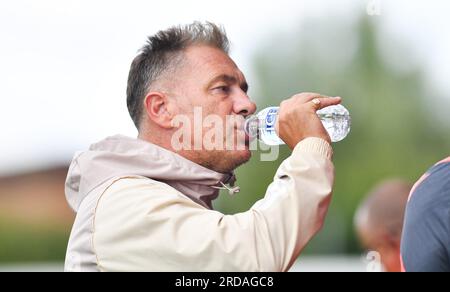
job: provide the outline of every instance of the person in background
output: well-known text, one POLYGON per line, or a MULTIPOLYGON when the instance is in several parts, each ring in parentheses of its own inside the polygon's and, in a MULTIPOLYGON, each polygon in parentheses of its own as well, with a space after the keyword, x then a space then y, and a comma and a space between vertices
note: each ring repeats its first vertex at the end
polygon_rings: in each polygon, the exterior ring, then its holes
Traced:
POLYGON ((414 186, 407 204, 404 226, 404 230, 401 243, 401 255, 403 263, 403 271, 410 272, 450 272, 450 157, 448 157, 428 170, 414 186))
POLYGON ((400 247, 404 213, 407 201, 412 184, 399 179, 382 181, 370 191, 367 196, 358 208, 355 217, 355 226, 358 236, 363 247, 368 250, 379 252, 381 263, 385 271, 390 272, 401 272, 400 251, 400 247))

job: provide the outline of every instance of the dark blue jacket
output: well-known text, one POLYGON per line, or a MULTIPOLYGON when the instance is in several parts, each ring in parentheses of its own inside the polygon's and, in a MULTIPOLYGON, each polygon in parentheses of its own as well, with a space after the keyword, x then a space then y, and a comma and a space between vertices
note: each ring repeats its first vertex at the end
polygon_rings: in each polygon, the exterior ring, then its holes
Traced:
POLYGON ((407 205, 401 245, 401 254, 404 270, 408 272, 425 271, 450 272, 450 156, 448 158, 434 166, 420 179, 412 189, 409 201, 407 205))

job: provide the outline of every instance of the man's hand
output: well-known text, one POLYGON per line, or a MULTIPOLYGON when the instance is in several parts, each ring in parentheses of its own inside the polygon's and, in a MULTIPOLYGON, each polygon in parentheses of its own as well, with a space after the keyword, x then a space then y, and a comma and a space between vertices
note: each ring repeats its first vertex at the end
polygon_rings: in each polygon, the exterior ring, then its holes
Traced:
POLYGON ((342 101, 340 97, 332 98, 315 93, 302 93, 293 96, 293 97, 281 103, 276 124, 276 131, 280 138, 292 149, 301 141, 309 137, 317 137, 325 140, 331 143, 331 140, 322 123, 316 113, 316 111, 329 106, 338 104, 342 101))

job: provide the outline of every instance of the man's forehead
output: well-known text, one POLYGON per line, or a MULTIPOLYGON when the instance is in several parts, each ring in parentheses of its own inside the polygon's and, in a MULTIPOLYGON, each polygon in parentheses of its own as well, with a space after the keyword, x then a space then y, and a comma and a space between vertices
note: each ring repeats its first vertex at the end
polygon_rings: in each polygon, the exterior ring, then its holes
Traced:
POLYGON ((219 81, 224 81, 229 83, 233 83, 246 84, 247 82, 244 75, 238 70, 237 70, 233 72, 228 72, 228 70, 223 70, 225 71, 216 70, 218 71, 211 72, 211 73, 208 77, 208 78, 210 82, 219 81))
POLYGON ((214 78, 223 75, 229 76, 234 78, 241 82, 245 82, 245 76, 239 69, 235 63, 226 53, 219 49, 211 47, 205 46, 196 46, 187 49, 186 54, 187 59, 190 64, 192 68, 196 73, 200 73, 207 74, 209 78, 214 78))

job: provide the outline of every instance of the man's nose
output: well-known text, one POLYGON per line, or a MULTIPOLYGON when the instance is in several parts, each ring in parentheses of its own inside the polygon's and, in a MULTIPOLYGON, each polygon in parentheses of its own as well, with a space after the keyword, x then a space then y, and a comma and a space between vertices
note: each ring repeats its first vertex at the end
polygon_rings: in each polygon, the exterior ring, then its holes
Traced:
POLYGON ((245 94, 243 94, 237 98, 234 103, 234 106, 233 110, 235 113, 243 116, 246 117, 255 113, 256 111, 256 104, 250 100, 248 96, 245 94))

